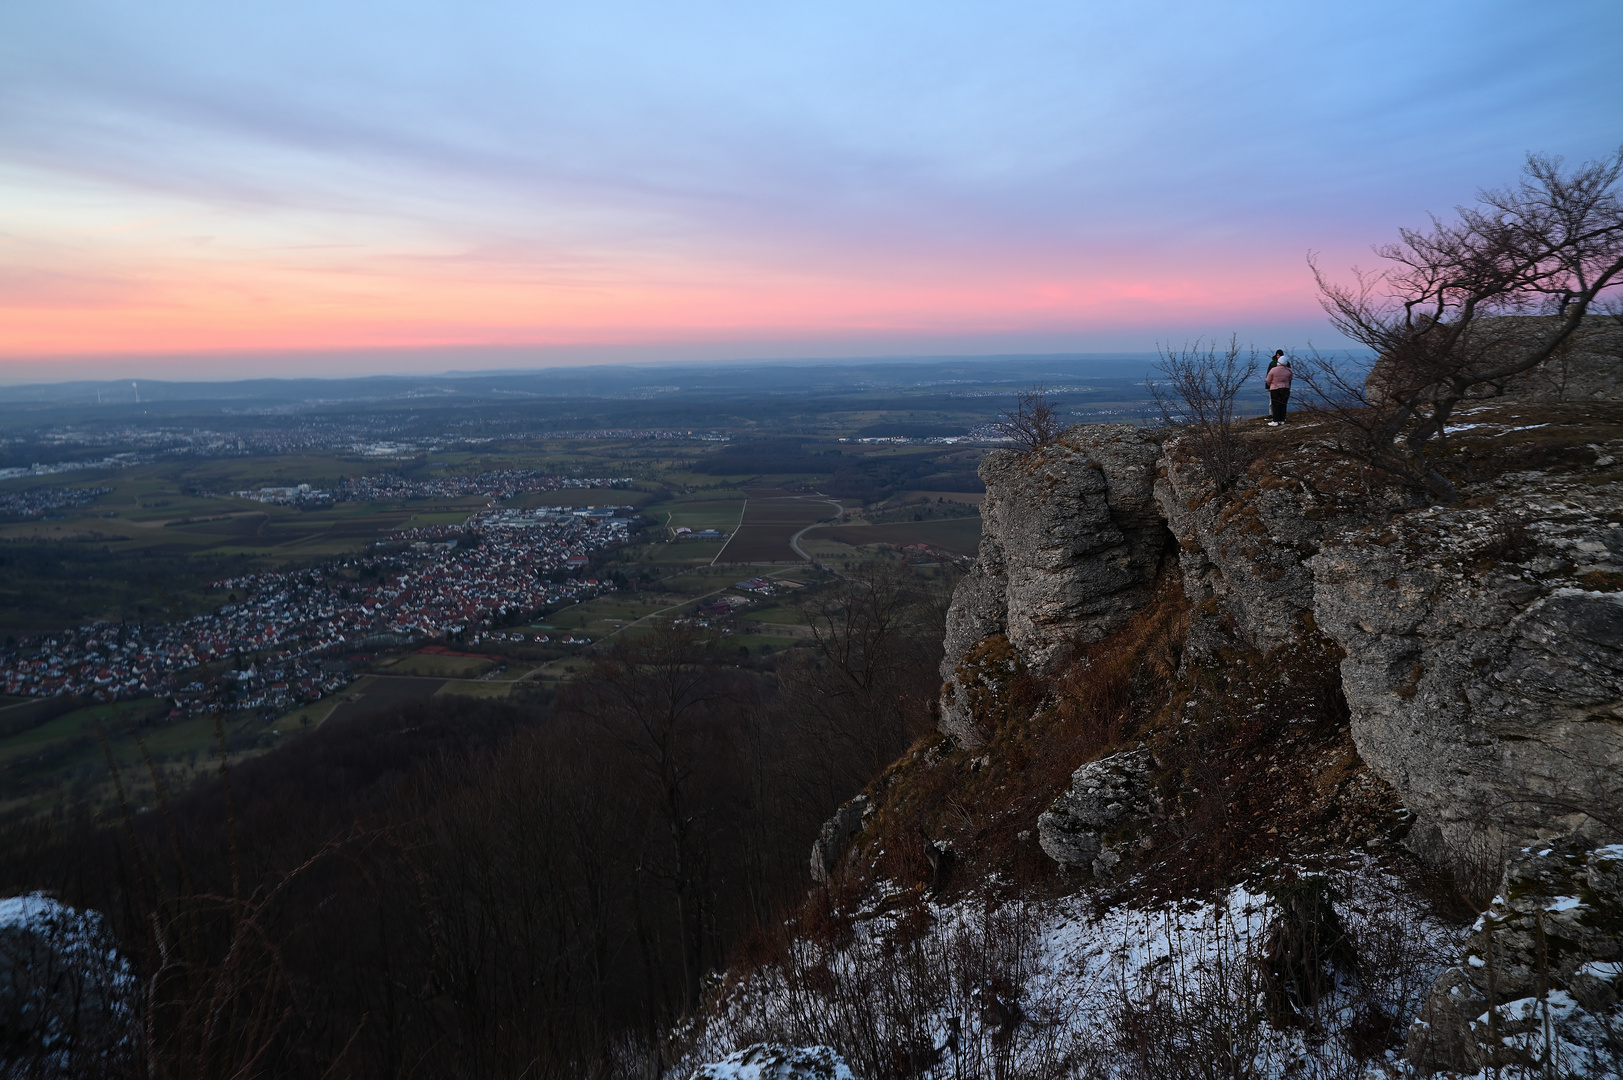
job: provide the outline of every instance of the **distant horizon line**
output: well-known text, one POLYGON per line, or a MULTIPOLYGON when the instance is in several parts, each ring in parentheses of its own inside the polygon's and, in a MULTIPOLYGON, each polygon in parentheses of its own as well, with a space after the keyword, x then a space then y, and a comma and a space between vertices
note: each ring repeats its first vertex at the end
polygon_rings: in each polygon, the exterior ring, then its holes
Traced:
POLYGON ((136 374, 43 380, 35 376, 27 381, 9 378, 0 363, 0 385, 16 389, 111 385, 141 382, 167 386, 200 385, 238 385, 252 383, 335 382, 475 378, 591 371, 601 373, 617 370, 675 371, 699 368, 711 370, 762 367, 845 367, 879 363, 915 364, 959 362, 976 363, 1017 360, 1122 361, 1147 360, 1163 355, 1158 351, 1115 350, 1086 352, 1063 351, 1043 352, 909 353, 840 356, 764 357, 743 359, 570 362, 518 367, 450 368, 434 372, 409 371, 330 374, 309 373, 212 378, 148 376, 136 374))
POLYGON ((412 379, 460 378, 529 375, 575 371, 652 370, 678 371, 687 368, 721 369, 766 366, 851 366, 873 363, 985 362, 1016 360, 1134 360, 1159 356, 1156 351, 1058 352, 926 353, 882 354, 855 356, 762 357, 745 359, 576 362, 519 367, 453 368, 435 372, 390 372, 382 373, 265 375, 217 378, 183 378, 137 375, 73 378, 51 381, 10 381, 0 364, 0 385, 16 388, 110 385, 142 382, 166 385, 230 385, 260 382, 325 382, 412 379))

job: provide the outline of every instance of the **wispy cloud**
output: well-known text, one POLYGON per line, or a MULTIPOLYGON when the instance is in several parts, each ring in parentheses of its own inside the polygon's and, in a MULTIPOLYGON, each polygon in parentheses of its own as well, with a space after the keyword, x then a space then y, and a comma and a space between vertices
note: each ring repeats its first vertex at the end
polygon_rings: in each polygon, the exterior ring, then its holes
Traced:
POLYGON ((1301 256, 1309 246, 1349 261, 1395 230, 1511 177, 1528 149, 1591 157, 1623 142, 1623 78, 1612 54, 1623 12, 1609 0, 1550 6, 1524 2, 1336 5, 837 3, 264 2, 16 0, 0 16, 0 357, 75 355, 112 350, 196 350, 456 342, 724 340, 741 332, 786 341, 843 335, 1050 333, 1154 339, 1205 318, 1212 329, 1298 327, 1316 311, 1301 256))

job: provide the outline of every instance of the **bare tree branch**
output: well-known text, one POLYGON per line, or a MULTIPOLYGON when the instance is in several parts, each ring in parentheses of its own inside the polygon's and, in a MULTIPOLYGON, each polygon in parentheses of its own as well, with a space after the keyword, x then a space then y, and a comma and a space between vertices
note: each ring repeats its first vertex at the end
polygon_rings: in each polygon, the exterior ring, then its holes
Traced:
POLYGON ((1029 452, 1057 441, 1065 427, 1055 403, 1049 399, 1047 389, 1042 386, 1035 386, 1019 395, 1015 409, 1002 411, 1005 420, 992 425, 1004 436, 1012 440, 1021 452, 1029 452))
POLYGON ((1250 458, 1236 431, 1236 401, 1241 388, 1257 372, 1258 360, 1254 346, 1243 355, 1235 334, 1220 355, 1215 342, 1204 347, 1200 338, 1177 351, 1157 346, 1161 359, 1152 366, 1155 373, 1145 383, 1164 426, 1182 429, 1183 441, 1220 491, 1230 486, 1244 471, 1250 458))
POLYGON ((1455 487, 1436 467, 1449 417, 1462 398, 1501 391, 1506 381, 1559 355, 1588 333, 1586 318, 1592 306, 1603 311, 1623 279, 1623 202, 1616 188, 1623 171, 1622 149, 1609 157, 1563 173, 1561 159, 1530 155, 1518 185, 1479 193, 1477 206, 1456 208, 1456 221, 1433 219, 1428 230, 1400 229, 1400 241, 1377 247, 1377 254, 1392 265, 1378 274, 1355 270, 1353 286, 1331 281, 1309 254, 1322 304, 1336 330, 1371 350, 1377 358, 1354 409, 1333 364, 1313 362, 1306 381, 1348 430, 1357 429, 1355 454, 1412 479, 1438 498, 1452 501, 1455 487))

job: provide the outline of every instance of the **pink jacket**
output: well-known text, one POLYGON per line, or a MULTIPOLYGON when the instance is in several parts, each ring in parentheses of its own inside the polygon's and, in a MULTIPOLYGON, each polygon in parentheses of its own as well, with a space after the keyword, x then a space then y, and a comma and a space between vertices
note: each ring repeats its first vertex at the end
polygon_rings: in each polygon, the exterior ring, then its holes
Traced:
POLYGON ((1267 390, 1288 389, 1291 385, 1293 374, 1288 364, 1282 362, 1267 372, 1265 379, 1265 386, 1267 390))

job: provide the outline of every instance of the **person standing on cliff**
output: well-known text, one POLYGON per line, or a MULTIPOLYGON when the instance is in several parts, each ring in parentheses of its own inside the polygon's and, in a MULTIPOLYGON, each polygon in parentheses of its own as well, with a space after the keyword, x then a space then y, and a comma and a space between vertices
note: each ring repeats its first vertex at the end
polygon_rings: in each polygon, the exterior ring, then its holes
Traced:
POLYGON ((1286 422, 1286 413, 1293 373, 1283 350, 1277 350, 1270 362, 1265 375, 1265 387, 1269 391, 1271 410, 1269 426, 1280 426, 1286 422))

